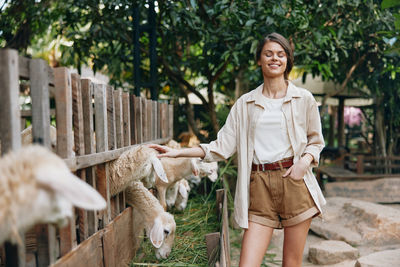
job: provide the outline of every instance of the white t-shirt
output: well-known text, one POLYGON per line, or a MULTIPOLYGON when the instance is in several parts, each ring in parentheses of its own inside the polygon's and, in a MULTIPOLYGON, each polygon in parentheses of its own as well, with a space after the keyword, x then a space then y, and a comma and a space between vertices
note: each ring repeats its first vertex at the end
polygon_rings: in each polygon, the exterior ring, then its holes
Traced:
POLYGON ((292 147, 289 139, 286 122, 282 109, 284 98, 274 99, 263 96, 264 113, 260 117, 256 126, 255 133, 255 153, 253 161, 256 164, 271 163, 294 155, 292 147))

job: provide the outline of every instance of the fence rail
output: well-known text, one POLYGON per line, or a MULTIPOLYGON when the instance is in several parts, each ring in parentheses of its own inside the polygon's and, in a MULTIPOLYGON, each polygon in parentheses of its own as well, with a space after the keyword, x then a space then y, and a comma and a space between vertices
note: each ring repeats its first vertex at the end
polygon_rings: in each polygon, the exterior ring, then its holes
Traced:
POLYGON ((0 266, 47 266, 53 264, 57 266, 76 266, 84 262, 92 266, 119 266, 133 257, 132 210, 126 207, 124 191, 111 197, 109 187, 109 161, 116 159, 125 151, 135 145, 146 143, 164 143, 173 137, 173 109, 171 105, 142 98, 104 84, 95 83, 88 79, 83 79, 77 74, 71 74, 67 68, 50 68, 44 60, 21 57, 14 49, 0 49, 0 133, 1 155, 10 150, 20 149, 21 143, 21 125, 25 126, 25 119, 31 119, 33 140, 50 148, 50 123, 55 120, 57 131, 57 142, 56 153, 63 158, 71 170, 79 177, 95 188, 107 200, 107 209, 100 212, 87 211, 76 209, 77 220, 71 220, 68 226, 58 230, 51 225, 37 225, 24 235, 25 245, 16 246, 6 242, 0 250, 0 266), (21 111, 19 103, 20 81, 25 79, 29 84, 32 107, 30 111, 21 111), (54 97, 55 107, 51 107, 50 101, 54 97))

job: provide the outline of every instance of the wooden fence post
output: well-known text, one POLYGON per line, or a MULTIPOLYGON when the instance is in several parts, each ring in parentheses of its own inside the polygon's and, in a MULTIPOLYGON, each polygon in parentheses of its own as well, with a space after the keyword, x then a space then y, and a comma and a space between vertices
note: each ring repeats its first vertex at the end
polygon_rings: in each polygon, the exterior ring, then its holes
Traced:
MULTIPOLYGON (((79 75, 74 73, 75 74, 71 74, 72 95, 73 113, 74 142, 75 148, 75 153, 78 157, 85 154, 84 133, 84 125, 82 99, 82 87, 80 77, 79 75)), ((79 238, 79 243, 87 239, 89 235, 88 224, 88 213, 86 210, 77 208, 78 214, 79 238)), ((77 171, 77 175, 84 181, 86 181, 86 169, 81 170, 77 171)))
POLYGON ((134 96, 135 102, 134 111, 135 109, 135 133, 136 139, 135 137, 136 143, 137 144, 139 144, 143 142, 144 141, 143 138, 144 134, 142 119, 143 121, 143 114, 142 110, 143 106, 142 103, 142 99, 143 98, 134 96))
POLYGON ((172 138, 174 138, 173 133, 174 121, 173 123, 174 117, 173 112, 174 108, 173 105, 169 105, 168 110, 169 111, 168 122, 169 123, 168 128, 169 137, 172 138))
POLYGON ((153 126, 152 105, 152 100, 148 99, 145 99, 146 103, 146 109, 147 109, 145 113, 147 118, 146 120, 147 128, 147 136, 146 141, 148 141, 152 140, 153 126))
MULTIPOLYGON (((119 148, 118 144, 120 141, 120 135, 121 129, 117 129, 120 127, 120 123, 118 123, 119 117, 118 110, 120 110, 120 103, 118 95, 118 91, 113 89, 114 88, 108 85, 106 86, 107 102, 107 118, 108 140, 108 150, 110 151, 119 148)), ((110 202, 111 216, 110 220, 114 219, 118 215, 119 211, 119 201, 116 201, 117 196, 110 195, 110 202)), ((108 177, 109 177, 109 172, 106 172, 108 177)))
MULTIPOLYGON (((95 122, 96 144, 96 152, 103 152, 108 150, 108 138, 107 115, 106 86, 101 84, 100 84, 96 84, 94 88, 95 108, 95 122)), ((107 207, 106 211, 100 211, 101 216, 102 220, 102 225, 99 227, 102 228, 110 222, 111 218, 111 211, 110 198, 108 169, 109 169, 108 163, 104 163, 96 166, 96 182, 99 193, 103 196, 107 203, 107 207)))
MULTIPOLYGON (((96 153, 94 142, 93 104, 92 103, 94 91, 94 84, 88 79, 81 79, 82 91, 82 98, 83 120, 84 139, 85 147, 85 155, 96 153)), ((88 235, 90 236, 94 234, 98 229, 98 220, 97 211, 88 211, 88 235)), ((90 167, 86 169, 87 181, 92 187, 96 189, 95 168, 90 167)))
MULTIPOLYGON (((73 139, 72 116, 72 96, 71 77, 68 69, 64 67, 54 68, 55 86, 56 112, 57 138, 57 154, 63 158, 71 158, 73 154, 73 139)), ((62 257, 64 255, 77 245, 75 223, 75 218, 69 220, 69 225, 59 230, 60 234, 60 253, 62 257)))
MULTIPOLYGON (((21 144, 21 138, 20 134, 21 130, 20 114, 20 110, 18 98, 19 92, 19 62, 17 50, 5 49, 0 49, 0 93, 1 97, 0 110, 0 117, 2 120, 0 124, 0 139, 1 149, 0 154, 4 154, 10 150, 15 150, 20 148, 21 144)), ((25 260, 26 260, 24 235, 20 233, 21 238, 23 242, 22 246, 14 245, 8 242, 5 243, 6 266, 25 266, 25 260)))

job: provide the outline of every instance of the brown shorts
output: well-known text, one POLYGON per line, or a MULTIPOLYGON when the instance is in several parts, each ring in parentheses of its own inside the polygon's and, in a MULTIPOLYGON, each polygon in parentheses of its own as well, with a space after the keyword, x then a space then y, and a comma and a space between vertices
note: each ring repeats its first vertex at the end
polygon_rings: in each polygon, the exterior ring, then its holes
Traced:
POLYGON ((282 175, 287 171, 287 167, 281 170, 263 171, 252 171, 250 179, 250 196, 249 221, 255 222, 267 226, 278 229, 295 225, 318 215, 319 211, 316 206, 307 188, 303 179, 299 180, 295 180, 289 177, 283 178, 282 175))

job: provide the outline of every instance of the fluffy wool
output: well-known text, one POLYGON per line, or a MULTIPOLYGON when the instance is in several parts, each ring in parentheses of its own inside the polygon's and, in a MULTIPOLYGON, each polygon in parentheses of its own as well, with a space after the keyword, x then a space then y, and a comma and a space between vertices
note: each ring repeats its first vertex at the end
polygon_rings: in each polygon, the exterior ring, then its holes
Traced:
POLYGON ((16 243, 20 241, 17 232, 24 232, 37 223, 53 223, 59 226, 65 225, 70 217, 72 219, 73 212, 72 208, 75 206, 87 209, 98 210, 106 208, 106 203, 99 193, 87 184, 72 174, 62 159, 44 147, 36 145, 31 145, 14 152, 9 153, 0 158, 0 223, 1 227, 0 236, 0 244, 6 240, 16 243))
POLYGON ((166 175, 158 158, 157 157, 158 152, 155 150, 144 145, 140 146, 136 146, 126 151, 117 159, 110 163, 110 192, 112 196, 124 190, 134 182, 144 179, 149 179, 153 184, 155 179, 155 172, 161 178, 159 179, 167 180, 166 175))
POLYGON ((135 236, 138 237, 140 232, 144 227, 154 247, 156 247, 156 254, 157 258, 166 258, 170 253, 174 242, 176 226, 173 216, 169 213, 164 211, 163 207, 161 206, 159 202, 141 182, 135 182, 126 189, 126 202, 135 208, 134 217, 139 216, 142 218, 134 220, 134 222, 144 222, 140 225, 134 225, 135 231, 135 236))

